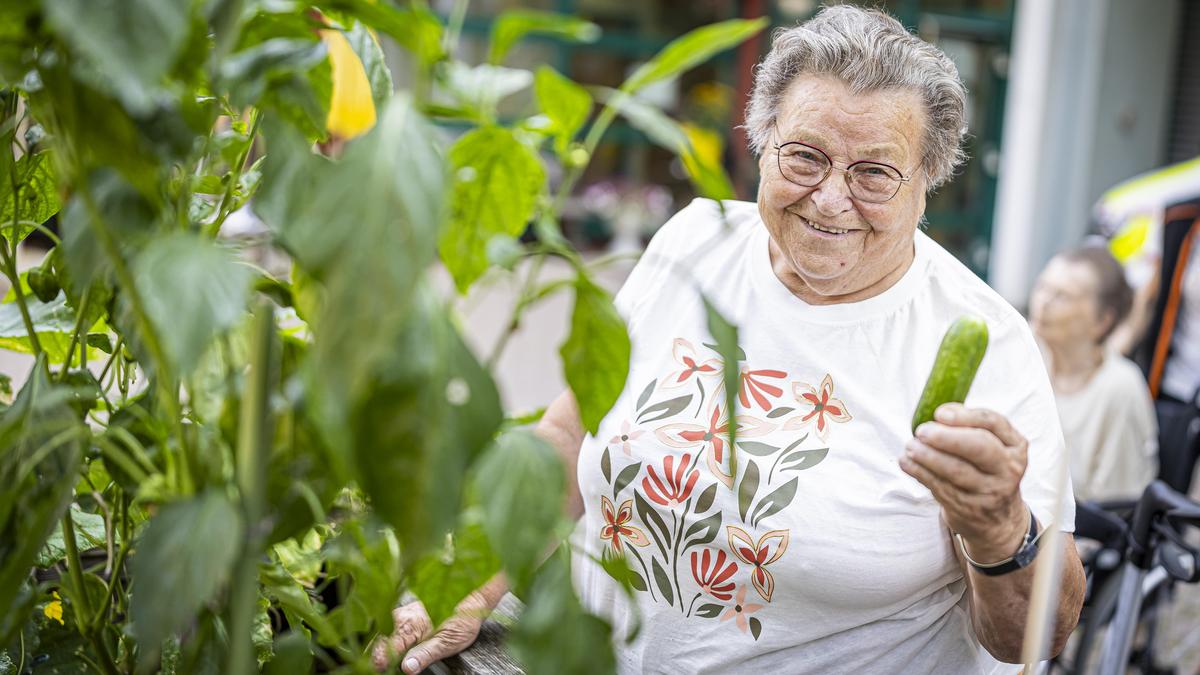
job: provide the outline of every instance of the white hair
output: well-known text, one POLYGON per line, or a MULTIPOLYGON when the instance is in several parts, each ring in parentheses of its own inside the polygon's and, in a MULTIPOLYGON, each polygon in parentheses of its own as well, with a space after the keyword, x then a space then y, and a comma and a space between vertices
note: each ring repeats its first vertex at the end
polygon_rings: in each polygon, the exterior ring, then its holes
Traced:
POLYGON ((883 12, 849 5, 838 5, 824 8, 810 20, 792 27, 776 31, 771 51, 756 68, 753 89, 746 111, 745 122, 750 148, 758 156, 764 152, 781 103, 790 84, 799 76, 810 74, 827 74, 839 78, 855 94, 888 89, 908 89, 919 96, 925 108, 926 127, 922 144, 922 165, 930 191, 946 182, 966 157, 961 145, 966 133, 964 114, 966 91, 953 62, 937 47, 909 33, 900 22, 883 12))

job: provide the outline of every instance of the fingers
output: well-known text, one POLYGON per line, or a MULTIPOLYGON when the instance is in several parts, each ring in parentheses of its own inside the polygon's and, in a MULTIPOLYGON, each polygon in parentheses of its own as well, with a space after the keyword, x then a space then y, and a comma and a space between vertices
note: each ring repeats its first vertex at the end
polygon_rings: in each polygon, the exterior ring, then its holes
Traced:
POLYGON ((1005 416, 992 410, 981 408, 969 408, 960 403, 945 403, 935 411, 934 417, 935 421, 950 426, 979 428, 988 430, 994 435, 1005 445, 1011 447, 1018 447, 1024 445, 1026 440, 1011 424, 1005 416))
POLYGON ((411 648, 405 656, 401 665, 403 672, 412 675, 420 672, 433 663, 457 654, 471 645, 478 635, 481 621, 464 616, 456 616, 446 621, 433 637, 411 648))
POLYGON ((377 640, 372 650, 372 666, 381 673, 390 667, 397 657, 427 638, 432 634, 432 624, 424 606, 419 602, 414 602, 402 606, 393 610, 394 629, 391 636, 377 640))
POLYGON ((909 440, 906 446, 906 456, 909 461, 919 466, 938 480, 950 484, 963 491, 972 492, 984 491, 987 487, 988 477, 981 473, 975 465, 955 455, 937 450, 914 438, 909 440))

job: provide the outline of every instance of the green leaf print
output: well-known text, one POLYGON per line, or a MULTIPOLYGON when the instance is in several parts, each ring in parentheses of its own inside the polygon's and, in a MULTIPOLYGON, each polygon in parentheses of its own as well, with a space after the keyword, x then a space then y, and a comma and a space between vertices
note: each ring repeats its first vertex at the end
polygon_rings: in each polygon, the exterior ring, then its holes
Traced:
POLYGON ((639 517, 650 532, 663 556, 667 558, 667 548, 663 542, 671 542, 671 533, 662 517, 638 492, 634 491, 635 506, 639 517))
POLYGON ((712 603, 707 603, 702 605, 695 611, 694 615, 703 618, 715 618, 720 614, 724 607, 720 605, 712 603))
POLYGON ((777 407, 769 412, 767 415, 767 418, 774 419, 785 415, 794 411, 796 408, 788 407, 777 407))
POLYGON ((746 469, 739 486, 739 511, 742 521, 745 522, 752 501, 757 492, 759 485, 759 470, 757 465, 753 460, 748 460, 746 469))
POLYGON ((695 513, 700 514, 705 512, 712 506, 716 493, 717 485, 714 483, 704 490, 697 499, 695 513))
POLYGON ((655 389, 658 380, 652 380, 639 397, 635 409, 641 409, 649 400, 655 389))
POLYGON ((613 498, 615 502, 619 493, 634 480, 642 465, 641 461, 636 463, 628 466, 619 473, 614 486, 613 498))
POLYGON ((681 550, 681 552, 693 546, 707 544, 714 540, 720 529, 723 514, 719 511, 706 518, 697 521, 688 528, 685 534, 685 538, 687 541, 681 550), (694 539, 691 538, 697 534, 701 535, 694 539))
POLYGON ((756 617, 751 617, 749 620, 750 629, 753 636, 755 640, 758 640, 761 633, 762 627, 761 623, 756 617))
POLYGON ((737 445, 750 454, 757 456, 768 456, 780 450, 779 447, 760 442, 748 441, 739 441, 737 445))
POLYGON ((652 556, 652 564, 655 580, 659 590, 663 597, 667 600, 668 604, 674 605, 674 593, 668 576, 666 572, 660 564, 658 558, 652 556))
MULTIPOLYGON (((602 455, 601 464, 602 473, 606 483, 611 483, 611 460, 609 451, 606 447, 602 455)), ((614 500, 616 496, 614 492, 614 500)))
POLYGON ((653 422, 675 415, 682 411, 688 406, 694 395, 690 394, 657 403, 641 412, 638 418, 638 423, 653 422), (662 413, 653 417, 645 418, 646 415, 650 415, 655 413, 662 413))
POLYGON ((797 490, 798 482, 797 477, 792 479, 765 497, 755 508, 751 524, 756 527, 761 520, 777 513, 786 507, 794 498, 797 490))

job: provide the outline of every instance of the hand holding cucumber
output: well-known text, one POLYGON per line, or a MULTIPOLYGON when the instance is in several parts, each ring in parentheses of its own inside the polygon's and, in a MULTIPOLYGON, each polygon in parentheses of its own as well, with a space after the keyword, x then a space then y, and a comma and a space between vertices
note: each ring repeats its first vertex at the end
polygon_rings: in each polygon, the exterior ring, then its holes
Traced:
POLYGON ((907 442, 905 454, 899 459, 901 468, 931 490, 942 509, 948 526, 964 537, 975 560, 1000 560, 1013 554, 1028 528, 1028 515, 1019 491, 1019 484, 1026 467, 1027 441, 1004 416, 990 410, 966 407, 962 404, 987 347, 987 326, 982 319, 968 315, 956 320, 947 331, 913 418, 914 438, 907 442))

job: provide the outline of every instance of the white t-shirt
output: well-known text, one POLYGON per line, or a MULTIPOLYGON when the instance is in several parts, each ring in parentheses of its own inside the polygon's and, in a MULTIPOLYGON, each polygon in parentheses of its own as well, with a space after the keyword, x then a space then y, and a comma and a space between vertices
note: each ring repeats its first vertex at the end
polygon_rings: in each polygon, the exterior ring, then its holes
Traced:
POLYGON ((1056 394, 1059 414, 1070 457, 1070 470, 1076 498, 1083 500, 1096 500, 1126 498, 1136 499, 1157 474, 1157 424, 1154 408, 1142 373, 1134 363, 1119 354, 1110 353, 1083 389, 1073 394, 1056 394))
MULTIPOLYGON (((576 533, 575 580, 585 604, 627 635, 640 617, 640 633, 632 643, 617 639, 618 662, 622 673, 942 673, 958 675, 1009 672, 980 648, 970 626, 964 580, 938 505, 929 490, 900 470, 897 461, 910 434, 911 417, 946 327, 963 312, 985 317, 992 340, 966 403, 1003 412, 1031 442, 1022 493, 1041 523, 1050 523, 1055 469, 1066 457, 1049 381, 1027 323, 1014 309, 933 241, 917 233, 914 263, 900 281, 879 296, 855 303, 811 307, 791 294, 770 270, 767 233, 754 203, 725 202, 730 229, 724 231, 715 202, 698 199, 662 227, 616 299, 634 341, 627 388, 581 452, 577 471, 586 513, 576 533), (730 478, 720 356, 712 349, 700 290, 739 328, 739 343, 746 356, 739 388, 737 481, 730 478), (589 556, 610 555, 623 552, 637 575, 634 610, 620 588, 589 556)), ((1068 493, 1062 530, 1073 531, 1074 505, 1068 493)))

